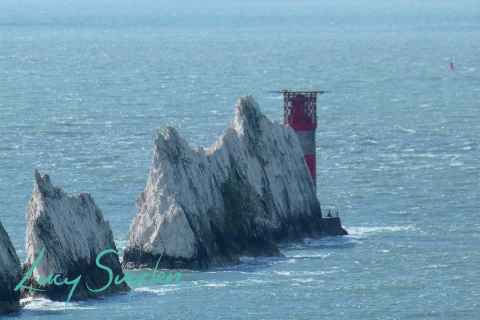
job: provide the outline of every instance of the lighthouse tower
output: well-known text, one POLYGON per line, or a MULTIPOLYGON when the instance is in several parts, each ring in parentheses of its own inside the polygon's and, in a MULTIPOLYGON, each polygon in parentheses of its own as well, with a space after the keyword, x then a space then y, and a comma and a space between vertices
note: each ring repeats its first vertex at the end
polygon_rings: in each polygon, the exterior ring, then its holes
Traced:
POLYGON ((316 103, 318 94, 326 93, 323 91, 299 91, 281 90, 284 98, 284 124, 293 128, 297 135, 301 144, 304 154, 304 158, 316 187, 316 148, 315 133, 317 126, 316 103))

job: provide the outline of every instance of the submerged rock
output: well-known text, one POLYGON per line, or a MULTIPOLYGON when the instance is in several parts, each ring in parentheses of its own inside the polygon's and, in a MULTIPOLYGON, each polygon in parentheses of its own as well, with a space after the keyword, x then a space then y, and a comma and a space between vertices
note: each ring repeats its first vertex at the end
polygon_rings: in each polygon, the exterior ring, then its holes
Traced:
POLYGON ((180 137, 175 129, 169 128, 159 132, 155 141, 153 162, 145 189, 138 199, 139 211, 132 224, 129 237, 129 242, 124 254, 124 262, 127 267, 153 266, 160 260, 160 266, 170 268, 182 267, 189 268, 201 268, 238 262, 241 255, 279 255, 277 241, 321 235, 324 230, 320 207, 312 180, 305 164, 301 147, 295 134, 291 129, 272 122, 260 112, 256 103, 251 97, 238 100, 234 121, 214 145, 207 149, 194 150, 180 137))
MULTIPOLYGON (((117 285, 113 283, 99 292, 92 292, 107 285, 110 279, 107 270, 99 268, 96 264, 97 256, 106 250, 116 250, 113 236, 109 223, 104 220, 102 213, 89 194, 70 195, 52 185, 48 176, 35 172, 35 181, 33 193, 27 210, 27 260, 24 266, 24 278, 29 276, 28 271, 33 271, 27 283, 30 286, 44 291, 25 292, 34 295, 42 295, 54 300, 66 300, 70 297, 75 300, 95 297, 99 295, 126 291, 130 288, 124 283, 117 285), (72 282, 75 278, 80 280, 74 289, 74 284, 58 284, 67 279, 72 282), (49 276, 59 275, 55 284, 51 281, 47 282, 49 276), (40 261, 37 266, 33 263, 40 261)), ((117 253, 110 253, 101 258, 100 263, 111 270, 113 274, 123 278, 123 274, 117 253)))
POLYGON ((19 291, 14 290, 21 277, 21 266, 15 250, 3 226, 0 221, 0 315, 13 312, 19 309, 19 291))

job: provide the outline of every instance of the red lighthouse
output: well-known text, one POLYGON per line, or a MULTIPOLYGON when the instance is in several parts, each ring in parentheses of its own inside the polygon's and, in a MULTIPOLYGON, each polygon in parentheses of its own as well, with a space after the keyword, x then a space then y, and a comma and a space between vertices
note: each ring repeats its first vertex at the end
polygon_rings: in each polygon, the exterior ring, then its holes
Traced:
POLYGON ((304 157, 315 185, 316 185, 316 148, 315 133, 317 126, 316 103, 318 93, 319 94, 325 93, 325 91, 297 91, 281 90, 284 98, 284 124, 293 128, 299 139, 304 153, 304 157))

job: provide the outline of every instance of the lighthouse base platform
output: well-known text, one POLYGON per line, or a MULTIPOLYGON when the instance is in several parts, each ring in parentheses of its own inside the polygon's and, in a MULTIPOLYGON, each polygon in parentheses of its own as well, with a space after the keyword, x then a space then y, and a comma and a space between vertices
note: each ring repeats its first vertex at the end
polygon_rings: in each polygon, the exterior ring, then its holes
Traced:
POLYGON ((325 217, 327 218, 322 218, 323 228, 323 232, 327 235, 331 236, 344 235, 348 235, 347 229, 343 228, 340 217, 325 217))

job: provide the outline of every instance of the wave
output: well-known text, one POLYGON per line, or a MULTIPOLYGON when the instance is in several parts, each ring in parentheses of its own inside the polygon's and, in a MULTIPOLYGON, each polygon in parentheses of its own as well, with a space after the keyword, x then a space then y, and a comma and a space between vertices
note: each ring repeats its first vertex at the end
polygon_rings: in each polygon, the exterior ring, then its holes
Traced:
POLYGON ((378 141, 374 139, 367 139, 365 140, 361 142, 360 141, 360 145, 369 146, 374 145, 378 145, 378 141))
POLYGON ((227 283, 207 283, 209 284, 205 284, 204 287, 220 288, 226 287, 227 285, 227 283))
POLYGON ((150 287, 142 287, 136 288, 135 287, 134 292, 144 293, 148 293, 158 295, 165 295, 168 293, 173 292, 178 290, 178 288, 174 287, 169 287, 163 286, 161 287, 154 288, 150 287))
POLYGON ((450 163, 450 166, 453 167, 460 167, 464 165, 464 162, 458 161, 454 161, 450 163))
MULTIPOLYGON (((349 235, 348 236, 338 237, 334 236, 326 237, 318 239, 314 239, 308 238, 303 240, 303 246, 310 249, 346 249, 354 247, 360 241, 356 238, 349 235)), ((328 253, 316 253, 307 255, 301 259, 316 259, 321 258, 323 259, 329 256, 323 256, 328 253)), ((298 249, 298 247, 295 248, 298 249)))
POLYGON ((306 253, 302 254, 294 254, 292 255, 286 254, 286 257, 291 258, 305 259, 312 258, 322 258, 322 259, 326 258, 330 256, 330 253, 313 253, 307 254, 309 253, 306 253))
POLYGON ((309 283, 317 281, 316 280, 312 278, 293 278, 292 281, 295 282, 304 284, 309 283))
POLYGON ((21 305, 24 305, 24 310, 31 311, 54 312, 60 311, 75 310, 92 310, 97 308, 91 306, 83 305, 82 303, 74 302, 68 302, 54 301, 44 298, 37 297, 39 298, 27 298, 21 299, 21 305))
POLYGON ((412 225, 406 225, 404 226, 386 226, 364 227, 349 227, 348 230, 350 235, 353 236, 364 236, 374 234, 387 233, 396 232, 409 231, 413 231, 417 229, 412 225))
POLYGON ((292 277, 290 276, 296 277, 303 276, 301 277, 323 276, 327 274, 330 274, 338 272, 337 270, 325 270, 323 271, 274 271, 272 272, 276 275, 287 277, 292 277))
POLYGON ((250 278, 248 279, 247 279, 236 282, 236 285, 242 287, 248 286, 252 286, 265 285, 273 283, 274 282, 269 280, 265 280, 254 278, 250 278))
POLYGON ((195 287, 204 287, 217 288, 221 288, 226 287, 231 284, 229 281, 224 281, 216 282, 218 281, 200 280, 195 280, 197 281, 193 281, 189 284, 192 284, 194 288, 195 287))
POLYGON ((239 258, 240 260, 240 264, 229 268, 227 269, 235 269, 235 270, 239 269, 245 271, 250 268, 253 267, 265 266, 266 267, 285 261, 285 257, 280 256, 276 257, 259 257, 243 256, 239 258))
POLYGON ((402 132, 411 134, 415 134, 416 132, 416 130, 407 128, 405 128, 399 125, 395 125, 395 128, 401 131, 402 132))

